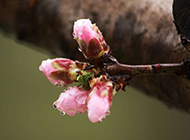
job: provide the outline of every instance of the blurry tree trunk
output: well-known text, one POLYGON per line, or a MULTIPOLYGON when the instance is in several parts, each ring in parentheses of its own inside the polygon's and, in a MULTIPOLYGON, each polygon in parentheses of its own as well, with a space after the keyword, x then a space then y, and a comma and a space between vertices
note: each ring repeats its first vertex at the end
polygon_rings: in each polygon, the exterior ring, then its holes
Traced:
MULTIPOLYGON (((82 60, 84 59, 82 55, 78 50, 76 41, 72 38, 72 27, 74 21, 80 18, 89 18, 97 24, 105 37, 106 41, 111 47, 113 56, 117 58, 121 63, 136 64, 165 63, 180 62, 189 55, 186 50, 182 47, 173 22, 172 15, 172 0, 92 0, 77 0, 73 1, 67 0, 0 0, 0 28, 8 35, 14 35, 18 41, 19 40, 33 44, 38 47, 45 49, 57 56, 69 57, 69 58, 82 60)), ((179 77, 174 75, 157 75, 153 76, 141 76, 137 77, 131 81, 131 85, 143 90, 149 95, 156 97, 166 103, 168 106, 173 107, 190 112, 190 82, 183 77, 179 77)))

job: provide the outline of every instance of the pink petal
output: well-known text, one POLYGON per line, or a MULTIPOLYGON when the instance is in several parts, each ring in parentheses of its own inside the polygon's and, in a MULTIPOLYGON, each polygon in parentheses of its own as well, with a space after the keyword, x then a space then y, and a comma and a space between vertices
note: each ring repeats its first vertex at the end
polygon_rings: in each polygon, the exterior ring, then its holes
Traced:
POLYGON ((73 116, 77 113, 82 113, 86 111, 87 109, 86 103, 86 99, 89 93, 89 91, 85 91, 80 89, 76 86, 68 88, 68 90, 60 94, 60 95, 57 101, 56 100, 53 104, 60 112, 64 112, 69 115, 72 116, 73 116))
POLYGON ((109 110, 110 108, 113 95, 112 92, 112 86, 98 82, 99 83, 96 83, 92 89, 87 105, 88 109, 88 116, 91 122, 94 122, 92 123, 103 121, 101 120, 105 119, 106 115, 109 115, 109 110))
POLYGON ((91 39, 93 38, 97 38, 97 34, 96 33, 93 29, 93 26, 90 20, 88 19, 79 19, 81 20, 77 20, 74 24, 74 37, 77 38, 78 38, 85 41, 87 45, 88 45, 91 39))
POLYGON ((45 74, 46 76, 51 83, 55 85, 59 84, 58 83, 58 81, 50 77, 50 75, 52 71, 56 71, 56 70, 52 65, 53 60, 48 59, 44 61, 43 60, 39 68, 39 70, 43 72, 44 76, 45 74))

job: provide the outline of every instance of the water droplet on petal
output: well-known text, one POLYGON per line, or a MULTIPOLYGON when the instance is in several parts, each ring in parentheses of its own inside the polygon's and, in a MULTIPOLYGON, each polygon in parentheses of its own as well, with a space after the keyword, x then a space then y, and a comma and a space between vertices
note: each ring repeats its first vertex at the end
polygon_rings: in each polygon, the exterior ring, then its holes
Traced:
POLYGON ((79 36, 80 36, 84 33, 82 31, 79 31, 79 36))
POLYGON ((57 108, 57 107, 54 103, 53 106, 56 110, 57 108))
POLYGON ((106 113, 107 116, 110 115, 110 111, 109 109, 106 113))
POLYGON ((57 87, 61 87, 65 86, 65 82, 60 80, 59 80, 57 84, 56 85, 57 87))
POLYGON ((105 116, 101 116, 103 117, 99 118, 99 122, 103 122, 104 121, 106 117, 105 116))
POLYGON ((78 95, 76 98, 76 99, 77 104, 81 104, 79 105, 84 104, 86 103, 86 101, 87 95, 85 94, 81 95, 78 95))
POLYGON ((66 113, 63 111, 59 113, 62 115, 63 117, 66 113))

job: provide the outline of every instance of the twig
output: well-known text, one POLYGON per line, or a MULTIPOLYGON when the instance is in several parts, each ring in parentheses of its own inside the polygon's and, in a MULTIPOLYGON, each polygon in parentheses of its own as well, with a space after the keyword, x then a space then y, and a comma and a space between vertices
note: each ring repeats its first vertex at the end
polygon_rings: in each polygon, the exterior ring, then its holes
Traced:
POLYGON ((159 64, 143 65, 130 65, 122 64, 118 63, 120 64, 112 65, 107 67, 107 72, 111 75, 117 75, 117 74, 121 75, 125 74, 130 75, 149 74, 147 75, 154 74, 177 74, 181 73, 182 67, 183 67, 183 63, 164 64, 159 64))

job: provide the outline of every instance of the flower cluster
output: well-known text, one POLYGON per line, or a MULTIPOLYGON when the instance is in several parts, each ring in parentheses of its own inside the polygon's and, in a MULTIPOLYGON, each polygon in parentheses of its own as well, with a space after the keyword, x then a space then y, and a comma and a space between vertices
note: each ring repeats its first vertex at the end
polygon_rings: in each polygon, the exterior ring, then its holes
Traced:
MULTIPOLYGON (((66 91, 62 92, 57 100, 52 105, 63 114, 67 114, 73 116, 78 113, 82 113, 87 112, 90 120, 93 123, 102 121, 109 114, 113 96, 114 94, 114 90, 112 81, 104 74, 99 74, 97 69, 93 68, 89 69, 89 63, 84 63, 63 58, 58 58, 54 59, 50 59, 43 61, 39 68, 44 74, 51 83, 58 86, 66 86, 74 82, 78 82, 79 84, 78 86, 68 87, 66 91)), ((95 60, 100 58, 109 53, 109 47, 105 42, 103 37, 101 33, 96 25, 91 23, 90 19, 82 19, 74 22, 74 34, 73 32, 74 37, 77 41, 79 43, 80 49, 86 58, 90 60, 95 60)))
POLYGON ((95 84, 92 86, 90 90, 84 90, 81 88, 76 86, 67 88, 67 91, 63 92, 58 99, 58 100, 53 103, 54 107, 58 109, 60 112, 65 113, 71 116, 73 116, 78 113, 83 113, 86 111, 88 112, 88 116, 91 122, 96 122, 101 121, 109 114, 109 110, 110 108, 113 95, 113 90, 112 83, 105 81, 104 82, 99 79, 104 79, 104 76, 100 77, 102 78, 95 79, 93 80, 97 80, 95 84))
POLYGON ((79 46, 79 50, 83 53, 84 57, 89 61, 87 62, 81 62, 63 58, 50 59, 43 61, 39 68, 51 83, 58 86, 66 86, 74 82, 78 82, 78 86, 68 87, 66 91, 62 92, 57 100, 52 105, 63 114, 67 114, 74 117, 78 113, 82 113, 87 112, 89 118, 91 122, 95 123, 104 120, 106 116, 110 114, 110 108, 112 103, 112 99, 116 92, 120 90, 120 89, 125 90, 126 85, 129 85, 129 81, 134 77, 139 75, 152 74, 166 74, 185 75, 188 79, 190 76, 190 60, 185 60, 181 63, 163 64, 139 65, 127 65, 119 63, 110 53, 110 48, 106 43, 101 33, 96 25, 91 23, 90 19, 80 19, 74 23, 73 33, 74 39, 78 42, 79 46))
MULTIPOLYGON (((56 59, 48 60, 43 61, 39 69, 45 74, 47 78, 52 84, 60 86, 64 86, 72 83, 76 81, 77 81, 82 84, 88 83, 89 88, 85 90, 85 86, 79 86, 69 87, 65 92, 61 93, 58 99, 52 105, 62 113, 65 114, 65 113, 71 116, 73 116, 78 113, 83 113, 86 111, 88 112, 88 116, 91 122, 97 122, 102 120, 109 114, 109 110, 111 105, 113 94, 113 85, 111 81, 109 81, 105 75, 101 75, 100 77, 95 78, 93 73, 87 72, 84 73, 83 69, 84 68, 76 64, 78 63, 69 59, 59 58, 56 59), (91 74, 90 78, 85 78, 89 76, 91 74)), ((84 66, 86 66, 85 63, 84 66)))

